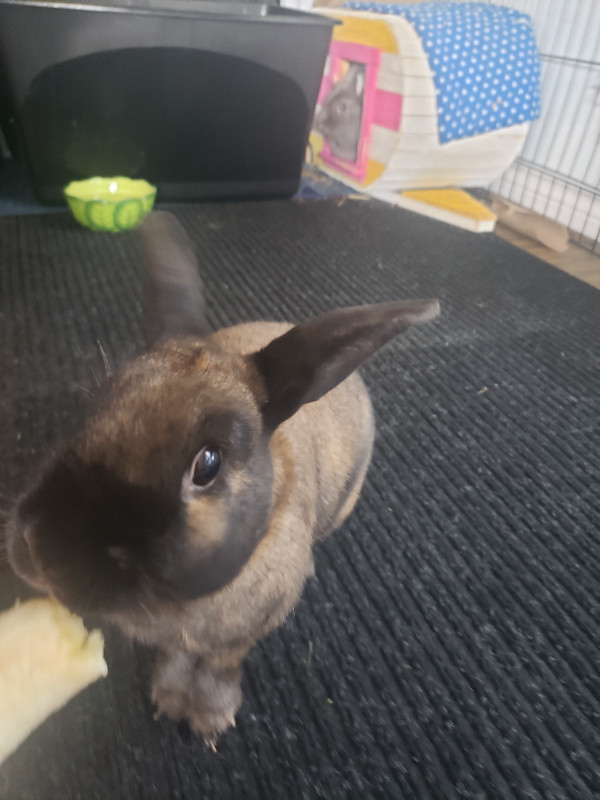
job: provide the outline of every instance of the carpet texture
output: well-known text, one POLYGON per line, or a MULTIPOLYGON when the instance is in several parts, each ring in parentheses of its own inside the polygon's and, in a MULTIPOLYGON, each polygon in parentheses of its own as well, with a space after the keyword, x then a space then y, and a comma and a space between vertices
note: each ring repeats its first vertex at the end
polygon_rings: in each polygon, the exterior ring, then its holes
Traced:
MULTIPOLYGON (((600 796, 599 503, 600 293, 490 235, 472 235, 378 203, 349 201, 176 206, 175 210, 198 247, 212 323, 222 325, 255 318, 300 320, 336 306, 407 297, 440 297, 442 317, 399 338, 363 369, 377 412, 378 438, 365 490, 356 510, 341 530, 316 549, 316 572, 293 616, 253 650, 244 667, 245 700, 236 725, 213 754, 168 721, 154 722, 148 692, 152 653, 107 630, 108 678, 89 688, 40 728, 0 769, 1 800, 190 800, 198 798, 369 798, 587 800, 600 796)), ((6 506, 54 440, 74 425, 104 367, 98 341, 114 367, 140 348, 140 252, 136 234, 98 235, 77 227, 66 215, 0 219, 0 479, 6 506)), ((3 566, 0 599, 2 609, 27 593, 3 566)))

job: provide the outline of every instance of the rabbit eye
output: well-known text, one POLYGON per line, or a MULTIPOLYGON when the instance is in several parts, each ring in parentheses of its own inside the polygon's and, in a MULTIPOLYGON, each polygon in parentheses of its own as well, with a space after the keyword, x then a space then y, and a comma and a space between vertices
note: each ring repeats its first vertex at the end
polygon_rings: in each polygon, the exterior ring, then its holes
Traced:
POLYGON ((191 474, 192 482, 195 486, 202 487, 208 486, 216 477, 219 471, 222 459, 221 452, 216 448, 209 446, 205 446, 196 456, 192 465, 191 474))
POLYGON ((345 102, 341 102, 338 107, 340 112, 345 112, 346 110, 346 104, 345 102))

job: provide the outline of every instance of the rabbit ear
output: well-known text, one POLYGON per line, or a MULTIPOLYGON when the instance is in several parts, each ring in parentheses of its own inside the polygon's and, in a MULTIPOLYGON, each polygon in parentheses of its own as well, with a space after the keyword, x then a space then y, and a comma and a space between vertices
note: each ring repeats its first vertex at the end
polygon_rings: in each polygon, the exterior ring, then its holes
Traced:
POLYGON ((335 310, 293 328, 250 357, 262 376, 268 395, 262 411, 268 428, 273 429, 290 416, 303 404, 317 400, 343 380, 388 341, 414 324, 431 320, 439 314, 439 304, 437 300, 395 301, 394 302, 335 310))
POLYGON ((172 213, 154 210, 147 218, 140 229, 147 270, 147 280, 144 316, 145 330, 148 346, 164 339, 188 335, 205 336, 211 332, 206 320, 203 287, 193 247, 182 225, 172 213))
POLYGON ((358 99, 362 96, 364 88, 364 70, 359 63, 353 61, 347 73, 348 82, 352 90, 358 99))

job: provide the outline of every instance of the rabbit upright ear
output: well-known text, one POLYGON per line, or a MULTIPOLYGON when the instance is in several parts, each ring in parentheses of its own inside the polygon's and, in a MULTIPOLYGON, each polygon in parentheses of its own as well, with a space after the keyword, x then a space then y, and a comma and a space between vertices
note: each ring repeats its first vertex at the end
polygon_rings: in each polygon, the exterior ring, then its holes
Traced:
POLYGON ((303 404, 317 400, 337 385, 387 342, 413 324, 429 321, 439 314, 439 304, 437 300, 395 301, 394 302, 335 310, 293 328, 273 341, 262 350, 252 355, 251 359, 263 378, 267 395, 263 410, 263 416, 269 428, 273 429, 290 416, 303 404))
POLYGON ((206 320, 203 287, 193 247, 182 225, 172 213, 161 211, 152 211, 140 229, 146 264, 147 276, 144 315, 145 330, 148 346, 164 339, 188 335, 205 336, 211 332, 206 320))
POLYGON ((349 84, 357 99, 361 99, 364 89, 364 68, 361 68, 361 65, 355 62, 350 67, 347 74, 349 84))

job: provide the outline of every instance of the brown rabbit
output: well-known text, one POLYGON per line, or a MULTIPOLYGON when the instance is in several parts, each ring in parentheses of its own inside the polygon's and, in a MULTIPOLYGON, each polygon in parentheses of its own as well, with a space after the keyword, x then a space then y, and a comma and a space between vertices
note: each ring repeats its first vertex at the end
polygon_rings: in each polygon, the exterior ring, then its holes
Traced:
POLYGON ((188 722, 211 743, 232 724, 241 703, 241 663, 255 642, 282 622, 297 602, 307 578, 313 573, 312 545, 338 527, 351 511, 359 495, 370 460, 374 435, 373 415, 367 389, 354 370, 387 341, 413 324, 433 319, 439 312, 438 301, 408 301, 341 309, 296 326, 265 322, 248 323, 210 333, 206 326, 201 285, 192 249, 176 219, 162 211, 153 213, 142 228, 150 265, 149 325, 155 345, 106 384, 83 428, 46 464, 34 486, 20 499, 9 522, 9 558, 16 572, 36 588, 52 593, 77 613, 99 613, 129 635, 158 649, 151 694, 159 712, 188 722))

